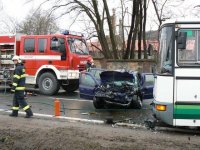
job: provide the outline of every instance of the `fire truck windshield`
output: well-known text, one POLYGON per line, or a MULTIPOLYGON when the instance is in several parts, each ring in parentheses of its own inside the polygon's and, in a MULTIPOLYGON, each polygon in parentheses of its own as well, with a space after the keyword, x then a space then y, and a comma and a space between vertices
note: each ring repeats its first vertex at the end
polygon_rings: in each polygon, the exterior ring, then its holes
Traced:
POLYGON ((70 51, 73 53, 84 55, 88 55, 89 53, 89 51, 86 44, 85 40, 76 38, 69 38, 68 41, 70 47, 70 51))

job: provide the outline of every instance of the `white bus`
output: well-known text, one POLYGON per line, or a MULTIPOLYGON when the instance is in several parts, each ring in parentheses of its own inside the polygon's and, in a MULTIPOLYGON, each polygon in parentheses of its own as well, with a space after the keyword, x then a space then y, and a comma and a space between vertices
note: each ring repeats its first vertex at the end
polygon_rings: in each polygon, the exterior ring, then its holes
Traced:
POLYGON ((161 27, 159 34, 159 59, 157 67, 157 72, 155 78, 153 109, 154 116, 165 123, 174 126, 200 126, 200 20, 193 20, 189 21, 183 20, 171 20, 164 23, 161 27))

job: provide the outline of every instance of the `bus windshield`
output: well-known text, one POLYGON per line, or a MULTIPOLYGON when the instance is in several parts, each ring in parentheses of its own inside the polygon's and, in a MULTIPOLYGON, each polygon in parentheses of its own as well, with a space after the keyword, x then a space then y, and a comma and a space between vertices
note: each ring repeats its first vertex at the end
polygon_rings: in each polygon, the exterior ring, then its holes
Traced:
POLYGON ((69 38, 68 41, 70 47, 70 51, 73 53, 84 55, 88 55, 89 53, 89 51, 86 44, 85 40, 76 38, 69 38))
POLYGON ((173 31, 173 27, 171 26, 166 26, 162 28, 159 35, 159 50, 160 56, 159 60, 158 73, 163 74, 172 74, 172 53, 173 37, 172 35, 173 31))

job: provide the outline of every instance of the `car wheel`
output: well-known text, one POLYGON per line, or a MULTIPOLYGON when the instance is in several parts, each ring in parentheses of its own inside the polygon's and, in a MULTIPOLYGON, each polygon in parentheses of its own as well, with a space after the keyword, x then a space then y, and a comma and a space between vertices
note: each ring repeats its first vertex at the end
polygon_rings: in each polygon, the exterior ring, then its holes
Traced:
POLYGON ((130 108, 141 109, 143 105, 141 97, 137 95, 134 95, 130 105, 130 108))
POLYGON ((104 108, 104 102, 101 98, 95 97, 93 99, 93 104, 96 109, 100 109, 104 108))
POLYGON ((59 82, 56 78, 55 75, 49 72, 45 72, 47 73, 44 73, 40 76, 39 81, 39 90, 41 94, 48 95, 52 95, 57 94, 60 88, 60 86, 59 82))

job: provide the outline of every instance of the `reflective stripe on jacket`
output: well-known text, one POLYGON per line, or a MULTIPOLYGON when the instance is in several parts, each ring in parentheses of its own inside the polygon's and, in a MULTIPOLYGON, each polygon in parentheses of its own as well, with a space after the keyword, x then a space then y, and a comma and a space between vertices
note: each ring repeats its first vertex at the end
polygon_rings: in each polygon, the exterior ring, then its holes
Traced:
POLYGON ((26 75, 25 73, 25 69, 23 65, 24 64, 16 64, 16 69, 15 67, 13 78, 12 91, 19 90, 25 90, 25 79, 26 75))

